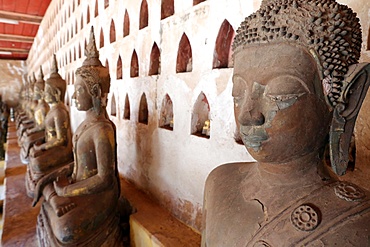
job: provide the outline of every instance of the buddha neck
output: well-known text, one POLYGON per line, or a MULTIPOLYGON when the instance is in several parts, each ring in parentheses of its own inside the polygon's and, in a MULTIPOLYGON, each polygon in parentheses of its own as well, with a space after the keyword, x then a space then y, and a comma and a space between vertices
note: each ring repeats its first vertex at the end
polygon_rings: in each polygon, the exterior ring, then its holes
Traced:
POLYGON ((322 165, 317 153, 318 152, 312 152, 312 153, 284 163, 269 163, 259 162, 258 169, 262 180, 267 182, 272 185, 290 185, 294 184, 307 185, 313 184, 322 181, 318 174, 317 169, 318 165, 322 165))

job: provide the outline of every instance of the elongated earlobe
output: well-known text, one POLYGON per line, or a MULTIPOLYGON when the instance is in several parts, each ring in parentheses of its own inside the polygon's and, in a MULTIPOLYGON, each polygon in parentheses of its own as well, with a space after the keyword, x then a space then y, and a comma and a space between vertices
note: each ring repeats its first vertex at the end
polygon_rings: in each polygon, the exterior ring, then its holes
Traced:
POLYGON ((337 104, 334 109, 333 118, 330 131, 330 138, 329 142, 330 146, 330 156, 332 168, 337 175, 344 175, 347 169, 349 157, 349 150, 351 139, 357 116, 367 92, 370 82, 370 63, 361 63, 349 66, 348 71, 343 80, 343 91, 340 99, 341 103, 337 104))

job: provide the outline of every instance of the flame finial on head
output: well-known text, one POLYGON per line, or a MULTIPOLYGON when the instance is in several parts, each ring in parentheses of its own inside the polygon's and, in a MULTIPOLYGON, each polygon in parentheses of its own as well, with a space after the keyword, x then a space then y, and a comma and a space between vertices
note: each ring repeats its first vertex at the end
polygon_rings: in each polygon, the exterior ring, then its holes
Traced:
POLYGON ((30 83, 33 84, 37 81, 36 80, 35 72, 33 72, 32 77, 32 81, 31 79, 30 83))
POLYGON ((91 28, 89 42, 85 49, 85 54, 86 58, 84 62, 83 61, 83 66, 102 66, 102 65, 99 59, 99 52, 97 49, 95 41, 94 29, 93 26, 91 28))
POLYGON ((42 68, 42 65, 40 65, 40 72, 38 80, 39 78, 39 80, 43 80, 44 76, 42 68))
POLYGON ((57 63, 56 54, 53 54, 53 60, 51 66, 51 73, 57 73, 58 71, 57 63))

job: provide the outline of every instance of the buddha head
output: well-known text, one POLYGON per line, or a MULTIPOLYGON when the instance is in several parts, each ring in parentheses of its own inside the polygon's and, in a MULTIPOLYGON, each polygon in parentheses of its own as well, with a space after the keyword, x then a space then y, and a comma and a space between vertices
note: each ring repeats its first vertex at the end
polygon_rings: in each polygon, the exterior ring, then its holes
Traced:
POLYGON ((361 33, 359 21, 351 9, 332 0, 265 0, 258 11, 245 19, 239 28, 233 44, 234 60, 233 91, 235 116, 242 140, 250 153, 257 161, 269 163, 284 163, 314 153, 319 154, 329 140, 332 169, 339 175, 344 174, 347 166, 349 144, 355 120, 368 86, 362 75, 369 67, 357 64, 361 48, 361 33))
POLYGON ((43 76, 42 66, 40 66, 40 72, 39 77, 34 85, 33 94, 34 99, 37 100, 42 99, 44 91, 45 83, 44 78, 43 80, 44 74, 43 76))
POLYGON ((86 111, 90 109, 94 109, 97 114, 101 114, 105 109, 107 96, 109 92, 110 85, 110 81, 109 70, 102 65, 99 59, 99 53, 96 47, 93 26, 91 29, 89 43, 85 49, 85 54, 86 58, 81 67, 76 70, 76 76, 75 91, 72 97, 75 100, 77 109, 82 111, 86 111))
POLYGON ((66 83, 59 74, 58 71, 56 57, 54 53, 51 69, 51 72, 50 77, 46 80, 45 85, 45 91, 44 89, 45 96, 44 98, 45 102, 49 103, 50 104, 54 103, 63 102, 64 100, 66 89, 66 83))

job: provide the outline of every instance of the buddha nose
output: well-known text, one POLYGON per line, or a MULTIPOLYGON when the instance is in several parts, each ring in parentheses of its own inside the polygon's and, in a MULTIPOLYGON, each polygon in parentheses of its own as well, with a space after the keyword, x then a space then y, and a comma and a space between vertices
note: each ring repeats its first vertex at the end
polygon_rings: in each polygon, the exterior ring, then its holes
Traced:
POLYGON ((260 126, 264 124, 265 122, 265 117, 257 108, 253 108, 250 110, 248 110, 243 107, 245 109, 241 109, 241 111, 238 117, 239 122, 241 125, 248 126, 260 126))
POLYGON ((239 113, 238 119, 241 125, 248 126, 260 126, 264 124, 265 122, 265 117, 263 113, 259 110, 262 108, 262 103, 261 99, 263 95, 265 88, 266 87, 254 81, 252 89, 250 93, 243 103, 240 110, 240 115, 239 113))

